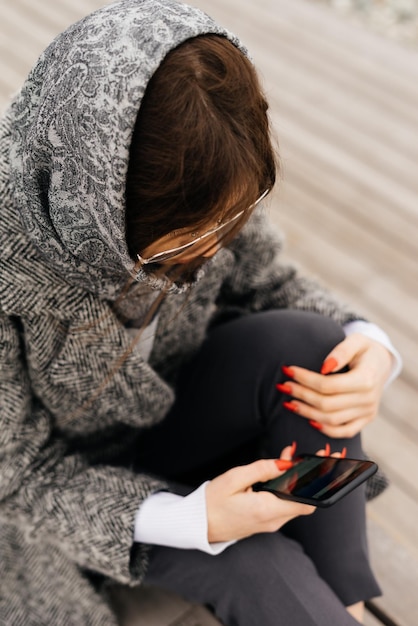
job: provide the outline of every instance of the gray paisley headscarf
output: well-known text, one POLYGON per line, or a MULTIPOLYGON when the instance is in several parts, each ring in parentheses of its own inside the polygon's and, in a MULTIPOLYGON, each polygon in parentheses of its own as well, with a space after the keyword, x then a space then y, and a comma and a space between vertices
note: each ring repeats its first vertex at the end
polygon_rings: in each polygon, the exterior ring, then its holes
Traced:
POLYGON ((120 293, 134 267, 125 243, 125 183, 131 137, 138 110, 148 82, 168 52, 187 39, 204 33, 216 33, 227 37, 245 52, 238 40, 198 9, 170 0, 122 0, 97 11, 74 25, 55 39, 39 59, 13 105, 14 120, 11 159, 12 177, 15 200, 25 228, 30 238, 50 266, 70 282, 112 300, 120 293))

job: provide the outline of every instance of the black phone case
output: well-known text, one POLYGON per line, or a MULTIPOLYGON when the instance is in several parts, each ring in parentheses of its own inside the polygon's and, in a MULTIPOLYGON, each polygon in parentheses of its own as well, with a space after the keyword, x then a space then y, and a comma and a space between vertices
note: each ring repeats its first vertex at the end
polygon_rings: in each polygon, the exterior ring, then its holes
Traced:
MULTIPOLYGON (((263 483, 256 483, 253 487, 253 491, 267 491, 282 499, 298 502, 324 508, 326 508, 334 504, 344 497, 360 485, 376 472, 378 468, 377 464, 372 461, 365 461, 361 460, 362 462, 367 463, 367 467, 358 475, 352 478, 349 483, 342 486, 331 495, 323 499, 318 499, 281 492, 268 485, 271 481, 263 483)), ((310 458, 317 455, 301 454, 299 458, 310 458)), ((349 460, 360 461, 360 459, 351 459, 349 460)))

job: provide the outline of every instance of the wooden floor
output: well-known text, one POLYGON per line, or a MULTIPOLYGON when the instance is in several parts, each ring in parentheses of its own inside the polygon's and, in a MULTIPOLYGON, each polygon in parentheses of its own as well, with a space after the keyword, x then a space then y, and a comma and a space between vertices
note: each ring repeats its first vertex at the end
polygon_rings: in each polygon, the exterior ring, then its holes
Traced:
MULTIPOLYGON (((398 380, 386 391, 379 418, 364 433, 367 452, 387 471, 393 483, 388 491, 368 506, 369 532, 373 562, 385 594, 374 604, 400 626, 417 626, 418 618, 418 198, 418 51, 409 50, 343 20, 328 8, 305 0, 190 0, 243 38, 261 72, 270 101, 282 157, 283 181, 271 204, 272 219, 287 232, 287 255, 315 275, 387 331, 404 358, 404 368, 398 380)), ((17 89, 36 57, 55 34, 80 17, 104 3, 99 0, 0 0, 0 107, 5 107, 9 95, 17 89)), ((181 602, 173 601, 171 614, 154 596, 143 599, 143 616, 140 623, 149 626, 191 626, 214 623, 207 617, 191 613, 181 602)), ((369 626, 379 623, 371 614, 367 616, 369 626)))

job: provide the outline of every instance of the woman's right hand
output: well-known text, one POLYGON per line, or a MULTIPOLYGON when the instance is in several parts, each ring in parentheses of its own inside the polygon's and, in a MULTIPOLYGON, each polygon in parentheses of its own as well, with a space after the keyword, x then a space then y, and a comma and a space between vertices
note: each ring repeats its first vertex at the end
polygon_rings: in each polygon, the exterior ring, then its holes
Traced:
MULTIPOLYGON (((206 493, 208 524, 208 539, 209 543, 241 539, 257 533, 270 532, 276 531, 289 521, 297 516, 310 514, 315 511, 315 507, 308 505, 281 499, 270 493, 261 491, 257 492, 252 490, 252 485, 257 482, 269 480, 275 478, 284 472, 279 471, 274 460, 266 460, 262 459, 245 466, 236 467, 215 478, 207 485, 206 493)), ((281 458, 289 458, 290 447, 284 449, 281 458)))

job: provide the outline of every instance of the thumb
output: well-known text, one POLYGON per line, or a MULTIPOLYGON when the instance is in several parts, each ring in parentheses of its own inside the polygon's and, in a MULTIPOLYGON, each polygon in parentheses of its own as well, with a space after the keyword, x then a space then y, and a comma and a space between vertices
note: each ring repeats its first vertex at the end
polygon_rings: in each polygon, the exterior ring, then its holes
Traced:
POLYGON ((348 365, 359 351, 362 348, 355 334, 348 337, 338 344, 333 349, 326 357, 323 362, 320 373, 325 375, 330 373, 339 371, 348 365))
POLYGON ((263 482, 275 478, 282 473, 278 468, 274 460, 268 459, 261 459, 247 465, 234 468, 228 471, 230 481, 230 485, 233 491, 241 491, 247 489, 257 482, 263 482))

